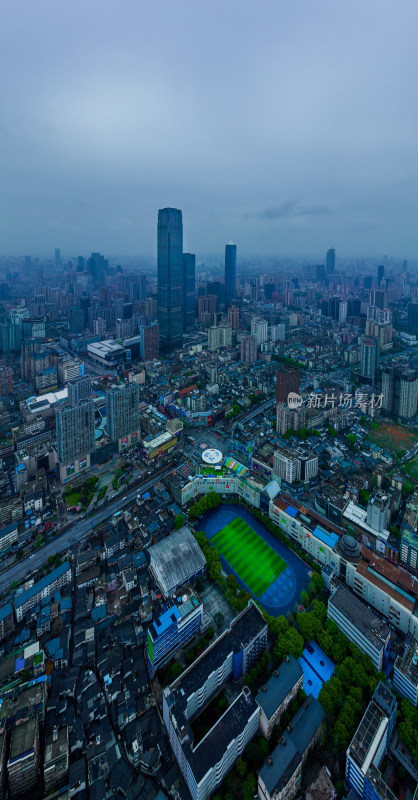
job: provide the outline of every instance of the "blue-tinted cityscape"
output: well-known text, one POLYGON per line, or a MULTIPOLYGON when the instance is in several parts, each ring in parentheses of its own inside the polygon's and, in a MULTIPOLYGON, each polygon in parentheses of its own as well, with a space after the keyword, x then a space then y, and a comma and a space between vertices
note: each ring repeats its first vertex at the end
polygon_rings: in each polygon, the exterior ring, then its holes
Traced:
POLYGON ((0 800, 418 800, 418 255, 416 237, 417 120, 411 81, 416 72, 416 8, 308 2, 197 4, 100 3, 34 6, 24 1, 1 10, 0 59, 3 70, 0 254, 0 800))

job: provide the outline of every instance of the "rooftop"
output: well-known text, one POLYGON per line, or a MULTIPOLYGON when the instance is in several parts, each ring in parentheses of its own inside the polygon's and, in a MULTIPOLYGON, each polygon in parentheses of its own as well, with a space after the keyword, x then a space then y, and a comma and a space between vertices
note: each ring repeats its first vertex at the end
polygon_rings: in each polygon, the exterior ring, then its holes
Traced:
POLYGON ((198 783, 204 777, 210 767, 221 761, 230 744, 243 730, 248 720, 257 710, 257 705, 248 688, 244 686, 244 689, 216 723, 199 743, 196 748, 192 749, 188 760, 192 768, 194 777, 198 783))
POLYGON ((373 647, 380 649, 384 646, 390 632, 389 626, 382 620, 362 601, 352 592, 344 586, 339 586, 336 592, 329 600, 328 605, 332 605, 338 610, 369 640, 373 647))
POLYGON ((269 720, 280 705, 303 674, 302 668, 293 656, 289 656, 289 661, 284 661, 277 670, 277 674, 274 673, 267 682, 264 692, 262 689, 256 696, 256 701, 269 720))
POLYGON ((410 682, 416 686, 418 685, 418 639, 413 638, 406 650, 403 656, 397 656, 395 663, 396 668, 405 675, 410 682))
POLYGON ((172 593, 176 587, 180 586, 205 567, 205 558, 195 538, 188 527, 184 526, 149 548, 150 561, 158 584, 166 596, 172 593))
POLYGON ((271 761, 266 762, 259 773, 270 795, 281 790, 285 787, 301 760, 302 756, 325 717, 325 712, 317 699, 310 694, 291 722, 291 731, 286 730, 283 737, 271 755, 271 761))
POLYGON ((34 750, 37 722, 36 718, 32 716, 32 718, 20 724, 13 729, 10 753, 8 764, 9 766, 15 761, 27 755, 34 750))
POLYGON ((212 673, 226 658, 232 652, 237 653, 249 644, 254 637, 264 628, 266 624, 262 615, 254 603, 250 601, 249 605, 232 621, 230 627, 197 659, 193 663, 171 686, 170 688, 177 698, 183 697, 187 698, 201 687, 212 673))
POLYGON ((28 589, 19 594, 15 595, 14 601, 15 609, 23 605, 27 602, 39 592, 72 568, 68 561, 64 561, 63 563, 28 589))

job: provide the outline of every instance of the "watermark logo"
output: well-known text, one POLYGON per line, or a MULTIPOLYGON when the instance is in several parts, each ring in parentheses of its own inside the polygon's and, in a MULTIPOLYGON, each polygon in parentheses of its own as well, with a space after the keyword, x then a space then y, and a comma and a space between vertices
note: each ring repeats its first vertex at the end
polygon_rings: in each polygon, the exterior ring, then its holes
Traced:
POLYGON ((289 392, 287 399, 287 404, 290 409, 296 409, 301 407, 303 403, 303 399, 300 394, 293 392, 289 392))
POLYGON ((287 399, 287 404, 290 409, 294 410, 300 408, 303 404, 307 408, 325 409, 338 407, 343 409, 356 408, 362 408, 368 406, 370 410, 381 409, 383 404, 383 394, 370 394, 359 392, 355 394, 342 394, 337 395, 333 393, 329 394, 320 392, 316 393, 312 392, 303 399, 300 394, 289 392, 287 399))

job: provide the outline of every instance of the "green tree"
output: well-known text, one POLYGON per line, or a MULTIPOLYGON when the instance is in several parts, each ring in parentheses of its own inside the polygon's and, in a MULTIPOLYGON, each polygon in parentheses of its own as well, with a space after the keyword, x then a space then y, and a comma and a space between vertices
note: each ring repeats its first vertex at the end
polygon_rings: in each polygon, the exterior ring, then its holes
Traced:
POLYGON ((314 600, 312 605, 313 611, 314 616, 322 623, 325 621, 327 613, 327 608, 325 604, 317 600, 314 600))
POLYGON ((321 621, 311 612, 302 612, 297 615, 297 625, 305 641, 309 641, 313 638, 316 638, 322 629, 321 621))
POLYGON ((247 765, 245 761, 241 758, 238 758, 238 759, 235 765, 235 770, 239 778, 243 779, 246 773, 247 769, 247 765))
POLYGON ((185 519, 184 515, 182 513, 178 513, 180 514, 177 514, 174 520, 174 526, 175 530, 177 530, 184 526, 185 519))
POLYGON ((312 583, 314 584, 315 590, 318 594, 324 587, 324 582, 322 576, 318 573, 313 573, 312 578, 312 583))
POLYGON ((308 604, 309 600, 309 594, 304 590, 302 590, 300 596, 300 600, 302 604, 306 606, 308 604))

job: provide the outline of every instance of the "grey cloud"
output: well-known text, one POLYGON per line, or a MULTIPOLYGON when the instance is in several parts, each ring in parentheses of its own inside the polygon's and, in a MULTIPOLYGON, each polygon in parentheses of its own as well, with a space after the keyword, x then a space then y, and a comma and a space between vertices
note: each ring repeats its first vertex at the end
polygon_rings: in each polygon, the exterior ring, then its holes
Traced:
POLYGON ((0 92, 1 122, 0 195, 1 255, 46 255, 59 245, 65 258, 99 249, 102 253, 155 254, 157 209, 169 205, 183 209, 185 247, 203 261, 205 254, 221 252, 225 243, 233 239, 240 255, 307 255, 323 253, 333 244, 341 256, 373 255, 383 252, 410 259, 416 257, 416 198, 418 194, 418 104, 414 102, 418 57, 415 32, 418 25, 418 3, 377 3, 298 0, 263 0, 262 10, 251 0, 172 1, 128 0, 73 0, 67 3, 4 0, 0 5, 0 92), (358 224, 372 219, 371 227, 358 224))
POLYGON ((323 205, 300 205, 294 202, 287 201, 289 202, 284 202, 278 206, 275 206, 264 209, 260 214, 258 219, 267 220, 275 220, 296 217, 325 216, 331 213, 331 209, 327 206, 323 205))

